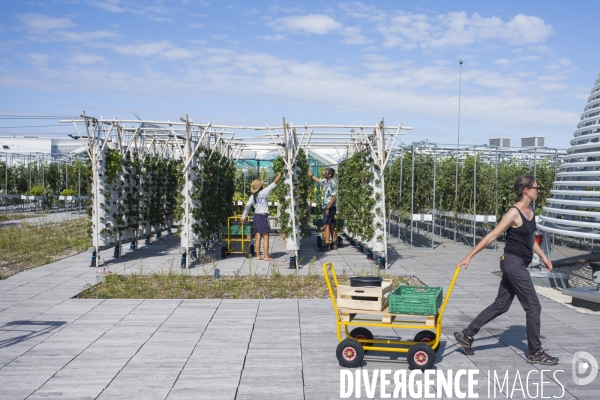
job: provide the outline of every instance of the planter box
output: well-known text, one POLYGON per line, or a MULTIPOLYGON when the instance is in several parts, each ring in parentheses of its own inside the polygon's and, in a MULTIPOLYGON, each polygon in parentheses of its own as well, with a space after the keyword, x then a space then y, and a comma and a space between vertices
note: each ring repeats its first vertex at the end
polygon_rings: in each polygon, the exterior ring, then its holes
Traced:
POLYGON ((59 200, 65 200, 70 201, 77 200, 78 198, 78 196, 64 196, 60 195, 59 198, 59 200))
POLYGON ((350 281, 338 285, 337 294, 337 304, 339 308, 354 310, 363 310, 380 311, 387 307, 389 294, 392 290, 392 279, 384 279, 381 287, 370 286, 356 287, 350 286, 350 281), (376 300, 356 300, 352 297, 367 297, 376 298, 376 300))
POLYGON ((24 200, 43 200, 44 198, 44 196, 33 196, 21 195, 21 199, 24 200))

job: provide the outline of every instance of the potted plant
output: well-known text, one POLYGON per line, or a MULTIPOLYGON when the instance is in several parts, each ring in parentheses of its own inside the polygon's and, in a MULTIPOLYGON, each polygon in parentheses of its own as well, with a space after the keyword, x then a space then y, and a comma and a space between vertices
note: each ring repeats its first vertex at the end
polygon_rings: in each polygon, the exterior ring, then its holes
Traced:
POLYGON ((76 200, 77 198, 77 191, 74 189, 63 189, 60 193, 59 200, 64 200, 69 201, 76 200))

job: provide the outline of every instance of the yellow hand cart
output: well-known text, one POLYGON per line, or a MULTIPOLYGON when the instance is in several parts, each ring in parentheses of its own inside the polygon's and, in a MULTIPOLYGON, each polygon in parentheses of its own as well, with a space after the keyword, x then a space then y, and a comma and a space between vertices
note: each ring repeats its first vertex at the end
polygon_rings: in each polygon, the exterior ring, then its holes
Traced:
POLYGON ((246 219, 248 223, 246 226, 243 221, 238 224, 234 223, 241 220, 241 216, 235 215, 228 218, 226 232, 222 232, 222 237, 227 244, 228 245, 221 248, 221 257, 225 258, 227 254, 245 254, 247 251, 250 255, 254 253, 254 244, 251 244, 252 240, 252 227, 250 218, 248 215, 246 219), (231 228, 239 227, 239 232, 231 228), (238 247, 236 244, 238 243, 242 245, 238 247), (232 225, 232 219, 234 222, 232 225), (250 232, 246 231, 250 230, 250 232))
POLYGON ((361 365, 366 351, 375 351, 401 353, 407 353, 407 361, 411 369, 419 369, 423 370, 433 368, 436 359, 435 354, 439 348, 442 328, 442 317, 456 281, 460 270, 460 266, 457 266, 446 295, 436 316, 427 316, 396 314, 390 314, 387 307, 382 311, 362 310, 351 310, 338 307, 338 303, 333 289, 332 280, 337 292, 339 286, 334 267, 331 263, 324 263, 322 267, 337 320, 337 334, 339 342, 336 353, 340 365, 347 368, 353 368, 361 365), (366 327, 413 329, 422 331, 415 336, 413 341, 377 339, 366 327), (371 315, 371 318, 355 318, 359 314, 371 315), (342 337, 341 327, 343 326, 346 338, 342 337), (357 326, 349 333, 348 326, 357 326), (421 321, 409 320, 420 317, 421 321), (421 330, 429 327, 431 330, 421 330), (386 347, 380 345, 391 345, 386 347))

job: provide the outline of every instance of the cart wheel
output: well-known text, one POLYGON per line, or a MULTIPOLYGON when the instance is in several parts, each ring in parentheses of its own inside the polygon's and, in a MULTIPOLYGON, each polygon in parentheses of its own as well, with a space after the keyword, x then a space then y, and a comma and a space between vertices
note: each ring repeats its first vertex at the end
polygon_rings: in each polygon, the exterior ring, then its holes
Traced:
POLYGON ((251 244, 248 251, 250 255, 252 255, 253 258, 255 255, 255 249, 254 244, 251 244))
POLYGON ((410 369, 418 369, 423 370, 432 368, 436 360, 436 356, 434 350, 428 345, 424 343, 419 343, 410 347, 407 354, 407 360, 410 369))
POLYGON ((342 367, 348 368, 352 368, 359 367, 362 363, 364 356, 364 351, 362 345, 358 341, 351 339, 346 339, 341 342, 337 345, 336 355, 339 362, 342 367))
MULTIPOLYGON (((425 330, 416 334, 413 341, 418 342, 427 343, 435 341, 436 337, 436 334, 431 331, 425 330)), ((433 349, 435 350, 436 354, 439 349, 439 343, 438 346, 433 349)))
POLYGON ((321 236, 317 236, 317 247, 320 248, 322 247, 322 238, 321 236))
MULTIPOLYGON (((357 327, 350 332, 350 337, 351 335, 354 339, 359 341, 364 347, 364 345, 368 345, 370 346, 374 344, 370 343, 363 342, 359 339, 373 339, 374 337, 370 330, 366 328, 362 327, 357 327)), ((365 353, 369 350, 367 350, 363 349, 365 353)))
POLYGON ((341 248, 343 247, 343 240, 341 236, 338 236, 337 241, 338 247, 341 248))
POLYGON ((222 247, 221 248, 221 258, 224 259, 226 258, 227 250, 228 249, 224 246, 222 247))

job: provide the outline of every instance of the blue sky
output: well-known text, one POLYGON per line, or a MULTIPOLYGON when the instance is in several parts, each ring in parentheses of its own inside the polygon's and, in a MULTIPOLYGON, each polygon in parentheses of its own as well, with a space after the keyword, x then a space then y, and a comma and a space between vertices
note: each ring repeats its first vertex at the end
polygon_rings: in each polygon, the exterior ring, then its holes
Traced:
MULTIPOLYGON (((0 1, 0 115, 77 116, 84 110, 91 115, 129 119, 133 110, 144 119, 175 120, 188 113, 194 120, 222 124, 277 125, 283 117, 295 123, 375 124, 384 116, 388 125, 404 124, 415 128, 402 139, 405 143, 425 139, 440 143, 456 143, 460 57, 463 61, 461 111, 461 143, 482 144, 490 137, 513 137, 513 146, 521 136, 544 135, 549 146, 566 148, 600 68, 600 48, 597 44, 599 1, 560 2, 524 1, 487 2, 409 1, 366 2, 196 1, 67 0, 63 1, 0 1)), ((0 120, 0 136, 19 133, 56 135, 72 133, 70 128, 57 126, 54 120, 0 120)))

